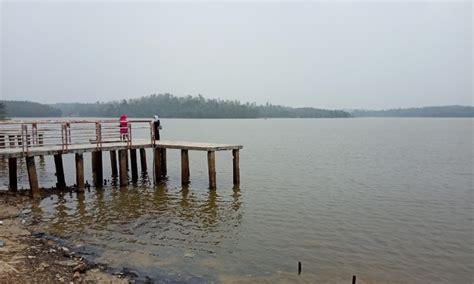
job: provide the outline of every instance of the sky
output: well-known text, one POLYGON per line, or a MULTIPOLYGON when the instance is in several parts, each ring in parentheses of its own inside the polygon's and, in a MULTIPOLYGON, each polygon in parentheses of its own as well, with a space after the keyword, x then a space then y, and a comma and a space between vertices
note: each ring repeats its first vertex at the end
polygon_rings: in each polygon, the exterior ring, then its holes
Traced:
POLYGON ((152 94, 169 93, 179 96, 195 95, 263 104, 267 102, 297 107, 305 106, 335 109, 379 109, 441 105, 473 105, 473 2, 362 2, 358 1, 320 2, 226 2, 93 2, 20 2, 2 1, 0 5, 1 13, 1 49, 0 100, 28 100, 45 103, 106 101, 140 97, 152 94))

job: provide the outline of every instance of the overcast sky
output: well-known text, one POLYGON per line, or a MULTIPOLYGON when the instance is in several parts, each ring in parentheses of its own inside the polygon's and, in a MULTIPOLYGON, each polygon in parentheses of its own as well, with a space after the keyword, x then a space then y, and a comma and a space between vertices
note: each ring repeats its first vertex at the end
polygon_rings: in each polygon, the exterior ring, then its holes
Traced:
POLYGON ((367 2, 265 3, 173 3, 157 2, 129 3, 110 2, 106 3, 90 2, 61 3, 57 2, 21 3, 1 2, 1 100, 29 100, 46 103, 65 102, 93 102, 138 97, 155 93, 171 93, 179 96, 200 94, 210 98, 236 99, 251 102, 329 108, 383 108, 457 104, 473 105, 473 40, 472 3, 468 1, 459 3, 439 2, 412 3, 408 2, 382 3, 367 2))

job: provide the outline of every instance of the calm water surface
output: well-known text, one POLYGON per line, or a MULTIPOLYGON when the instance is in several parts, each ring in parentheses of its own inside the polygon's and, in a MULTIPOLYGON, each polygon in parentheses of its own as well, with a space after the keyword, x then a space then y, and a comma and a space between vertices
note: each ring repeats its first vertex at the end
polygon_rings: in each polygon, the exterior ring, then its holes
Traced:
MULTIPOLYGON (((364 118, 358 119, 187 120, 183 119, 164 119, 163 139, 237 143, 245 145, 241 155, 241 188, 232 188, 231 153, 224 152, 216 154, 218 191, 207 190, 207 161, 205 152, 190 152, 191 183, 188 188, 181 188, 179 151, 168 150, 168 180, 162 186, 152 187, 145 177, 138 185, 120 189, 108 185, 103 189, 92 189, 84 194, 66 193, 31 202, 32 217, 40 222, 40 228, 50 234, 93 248, 96 261, 106 263, 113 267, 126 267, 139 273, 140 277, 199 283, 216 282, 325 282, 348 283, 354 273, 360 282, 441 283, 470 283, 474 282, 473 135, 473 119, 364 118), (303 275, 296 274, 298 260, 303 263, 303 275)), ((37 160, 41 186, 53 186, 55 181, 52 156, 37 160)), ((68 184, 74 184, 73 155, 64 155, 68 184)), ((20 185, 28 187, 23 161, 20 167, 20 185)), ((91 180, 90 155, 85 155, 87 179, 91 180)), ((1 173, 3 188, 7 188, 7 172, 3 164, 1 173)), ((106 166, 104 176, 110 176, 110 169, 106 166)), ((108 164, 108 155, 104 154, 104 165, 108 164)), ((151 164, 151 152, 148 152, 149 168, 151 164)))

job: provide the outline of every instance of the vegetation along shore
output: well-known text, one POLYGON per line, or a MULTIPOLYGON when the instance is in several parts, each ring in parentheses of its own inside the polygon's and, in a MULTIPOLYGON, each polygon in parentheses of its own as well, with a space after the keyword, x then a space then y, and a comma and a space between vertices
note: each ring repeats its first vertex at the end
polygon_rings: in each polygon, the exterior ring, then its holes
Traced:
POLYGON ((119 101, 87 103, 67 103, 47 104, 25 101, 0 101, 0 117, 113 117, 117 117, 125 112, 132 117, 150 117, 156 113, 165 118, 336 118, 359 117, 474 117, 474 106, 436 106, 432 107, 379 110, 332 110, 309 107, 297 108, 272 104, 258 105, 254 103, 215 99, 207 99, 200 95, 196 96, 179 97, 168 94, 158 94, 139 98, 119 101))

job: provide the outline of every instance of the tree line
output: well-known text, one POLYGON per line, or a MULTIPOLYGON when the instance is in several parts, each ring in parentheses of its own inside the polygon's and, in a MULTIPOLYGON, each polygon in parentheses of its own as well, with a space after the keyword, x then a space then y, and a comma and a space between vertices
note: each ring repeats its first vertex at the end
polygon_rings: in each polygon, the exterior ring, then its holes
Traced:
POLYGON ((328 118, 361 117, 474 117, 474 106, 447 106, 382 110, 355 110, 350 113, 346 111, 321 109, 308 107, 298 108, 271 104, 259 105, 255 103, 242 103, 236 100, 206 99, 202 95, 194 96, 179 97, 169 94, 155 94, 134 99, 106 102, 84 103, 63 103, 48 105, 25 101, 0 101, 0 119, 7 117, 118 117, 122 114, 126 114, 130 117, 151 117, 156 114, 166 118, 328 118))
POLYGON ((131 117, 151 117, 157 113, 160 117, 173 118, 283 118, 294 118, 351 117, 348 112, 337 110, 330 110, 311 108, 295 108, 270 104, 262 105, 258 105, 255 103, 242 103, 236 100, 206 99, 202 95, 194 96, 179 97, 169 94, 155 94, 139 98, 119 101, 88 103, 65 103, 52 105, 61 110, 64 116, 109 117, 117 117, 122 114, 126 114, 131 117))
POLYGON ((0 120, 4 120, 6 117, 5 107, 4 103, 0 102, 0 120))
POLYGON ((61 110, 53 107, 49 105, 26 101, 8 101, 0 101, 2 107, 0 107, 0 117, 35 117, 58 117, 62 116, 61 110))
POLYGON ((394 109, 374 111, 375 110, 356 110, 351 112, 352 116, 357 117, 474 117, 474 107, 470 106, 459 106, 456 105, 452 106, 437 106, 417 108, 394 109))

